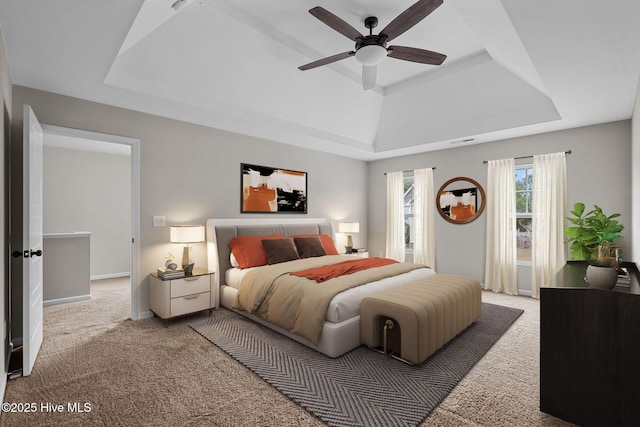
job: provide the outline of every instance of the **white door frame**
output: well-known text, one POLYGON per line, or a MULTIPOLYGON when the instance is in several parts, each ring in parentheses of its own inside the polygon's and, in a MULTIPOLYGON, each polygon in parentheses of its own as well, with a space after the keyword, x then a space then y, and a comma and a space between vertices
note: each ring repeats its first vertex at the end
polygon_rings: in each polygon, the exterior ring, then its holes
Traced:
POLYGON ((131 152, 131 233, 132 237, 131 256, 131 285, 130 314, 131 320, 138 320, 142 318, 140 311, 140 277, 139 273, 140 261, 140 140, 138 139, 69 128, 51 125, 41 124, 45 134, 52 134, 100 141, 109 143, 124 144, 130 146, 131 152))

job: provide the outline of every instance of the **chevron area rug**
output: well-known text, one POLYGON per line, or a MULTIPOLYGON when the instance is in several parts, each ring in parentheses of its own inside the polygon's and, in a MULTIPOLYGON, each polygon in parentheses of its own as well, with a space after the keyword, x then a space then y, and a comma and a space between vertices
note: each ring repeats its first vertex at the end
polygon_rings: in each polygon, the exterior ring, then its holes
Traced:
POLYGON ((329 426, 415 426, 421 423, 483 356, 521 314, 522 310, 484 303, 482 317, 419 366, 411 366, 380 354, 361 346, 335 360, 223 308, 219 315, 191 325, 194 330, 219 347, 292 400, 316 416, 329 426))

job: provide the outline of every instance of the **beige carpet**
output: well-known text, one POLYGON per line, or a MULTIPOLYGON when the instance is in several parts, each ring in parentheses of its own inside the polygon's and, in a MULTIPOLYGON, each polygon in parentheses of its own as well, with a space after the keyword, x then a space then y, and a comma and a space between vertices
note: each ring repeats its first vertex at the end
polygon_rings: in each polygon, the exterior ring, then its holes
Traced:
MULTIPOLYGON (((134 322, 129 320, 128 282, 120 280, 106 280, 92 283, 92 300, 45 308, 44 342, 31 376, 9 381, 4 402, 36 403, 37 413, 1 413, 0 420, 2 426, 68 425, 141 426, 181 425, 192 426, 318 426, 322 423, 188 327, 189 323, 206 316, 206 312, 172 321, 167 328, 155 318, 134 322), (68 413, 67 403, 90 403, 90 412, 68 413), (40 406, 47 403, 64 406, 64 413, 42 412, 40 406)), ((539 302, 525 297, 516 297, 484 292, 483 301, 524 309, 524 313, 422 425, 429 426, 563 426, 568 424, 538 411, 539 383, 539 302)))

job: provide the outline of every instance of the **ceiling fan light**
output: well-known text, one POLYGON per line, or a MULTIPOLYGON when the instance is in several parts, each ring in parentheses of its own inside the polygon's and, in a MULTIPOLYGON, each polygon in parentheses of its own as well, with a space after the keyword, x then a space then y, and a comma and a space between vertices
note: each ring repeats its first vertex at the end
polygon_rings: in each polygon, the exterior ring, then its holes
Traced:
POLYGON ((355 54, 356 59, 362 64, 365 65, 370 66, 379 64, 387 55, 387 49, 382 46, 378 45, 368 45, 360 48, 355 54))

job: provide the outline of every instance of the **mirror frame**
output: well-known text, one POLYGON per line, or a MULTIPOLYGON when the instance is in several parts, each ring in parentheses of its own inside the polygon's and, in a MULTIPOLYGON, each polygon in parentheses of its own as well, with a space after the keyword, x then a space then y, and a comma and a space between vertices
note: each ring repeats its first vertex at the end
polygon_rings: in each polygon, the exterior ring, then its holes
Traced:
POLYGON ((464 224, 472 222, 482 214, 486 204, 486 196, 483 187, 476 181, 467 177, 454 177, 443 184, 438 190, 436 198, 436 208, 441 217, 447 221, 454 224, 464 224), (479 208, 474 215, 468 218, 460 220, 456 220, 451 218, 444 213, 440 206, 440 196, 451 183, 462 181, 468 182, 475 186, 480 194, 482 200, 479 208))

